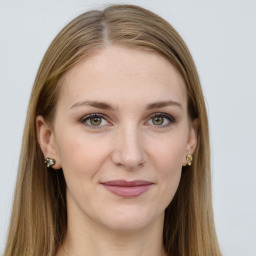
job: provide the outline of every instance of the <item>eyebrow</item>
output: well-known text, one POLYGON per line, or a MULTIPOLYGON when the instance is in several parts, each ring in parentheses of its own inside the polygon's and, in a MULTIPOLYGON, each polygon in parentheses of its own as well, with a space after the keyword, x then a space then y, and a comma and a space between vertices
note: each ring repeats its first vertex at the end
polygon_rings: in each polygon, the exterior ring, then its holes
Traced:
POLYGON ((160 108, 168 106, 176 106, 182 109, 183 109, 182 104, 178 102, 171 100, 167 101, 162 101, 149 104, 146 106, 146 110, 154 109, 155 108, 160 108))
MULTIPOLYGON (((81 101, 83 102, 78 102, 72 105, 70 109, 82 106, 91 106, 96 108, 110 110, 114 111, 116 108, 104 102, 96 101, 81 101)), ((183 109, 182 104, 178 102, 171 100, 167 101, 162 101, 148 104, 146 107, 146 110, 148 110, 156 108, 160 108, 168 106, 176 106, 182 109, 183 109)))
POLYGON ((101 109, 114 110, 116 109, 112 106, 104 102, 94 101, 81 101, 83 102, 78 102, 72 105, 70 109, 77 107, 84 106, 90 106, 101 109))

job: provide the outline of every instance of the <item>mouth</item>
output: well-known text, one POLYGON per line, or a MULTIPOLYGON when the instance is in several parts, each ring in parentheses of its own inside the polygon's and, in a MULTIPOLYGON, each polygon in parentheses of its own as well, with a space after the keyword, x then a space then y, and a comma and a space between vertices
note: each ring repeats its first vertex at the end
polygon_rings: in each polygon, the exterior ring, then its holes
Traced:
POLYGON ((125 180, 111 180, 113 181, 109 181, 101 183, 106 189, 116 195, 121 197, 128 198, 137 197, 149 190, 151 186, 153 186, 154 183, 148 181, 142 180, 127 181, 125 180))

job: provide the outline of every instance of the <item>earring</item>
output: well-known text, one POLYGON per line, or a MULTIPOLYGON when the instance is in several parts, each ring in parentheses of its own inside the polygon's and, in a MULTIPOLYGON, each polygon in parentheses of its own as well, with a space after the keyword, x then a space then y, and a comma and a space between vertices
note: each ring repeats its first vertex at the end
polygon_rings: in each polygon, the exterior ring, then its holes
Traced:
POLYGON ((186 157, 188 167, 189 166, 193 165, 192 164, 193 158, 191 154, 187 154, 186 157))
POLYGON ((48 168, 53 166, 53 164, 54 166, 56 162, 55 159, 50 158, 46 158, 44 164, 45 162, 46 167, 48 168))

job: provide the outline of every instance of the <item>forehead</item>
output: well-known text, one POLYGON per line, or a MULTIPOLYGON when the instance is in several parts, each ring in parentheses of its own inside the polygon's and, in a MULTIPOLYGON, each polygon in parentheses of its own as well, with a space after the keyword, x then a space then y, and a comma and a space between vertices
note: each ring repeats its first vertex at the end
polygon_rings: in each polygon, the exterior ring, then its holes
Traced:
POLYGON ((98 51, 81 61, 64 75, 61 82, 61 89, 59 103, 67 106, 83 100, 91 100, 112 101, 113 104, 121 104, 130 102, 141 104, 147 104, 153 101, 162 100, 174 100, 180 102, 186 109, 187 103, 187 96, 185 84, 183 80, 172 64, 158 54, 154 52, 144 50, 140 50, 117 46, 109 46, 98 51))

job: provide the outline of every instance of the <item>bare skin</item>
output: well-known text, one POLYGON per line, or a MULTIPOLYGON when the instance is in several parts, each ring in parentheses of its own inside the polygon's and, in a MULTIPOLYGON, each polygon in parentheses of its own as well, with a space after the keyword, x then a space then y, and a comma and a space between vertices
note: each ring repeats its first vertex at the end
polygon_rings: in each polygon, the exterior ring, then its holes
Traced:
POLYGON ((67 185, 67 198, 68 226, 66 239, 56 255, 87 256, 127 256, 165 256, 162 236, 165 210, 174 196, 180 181, 182 166, 186 164, 186 155, 194 152, 196 145, 197 122, 190 122, 187 111, 187 96, 184 82, 172 65, 162 57, 155 53, 115 46, 108 46, 81 62, 65 74, 62 80, 60 97, 57 107, 55 120, 53 128, 47 124, 42 116, 37 117, 37 123, 39 142, 45 157, 50 157, 56 159, 55 170, 62 167, 67 185), (132 182, 132 188, 109 185, 109 182, 118 181, 132 182), (147 186, 136 187, 133 183, 146 182, 147 186))

